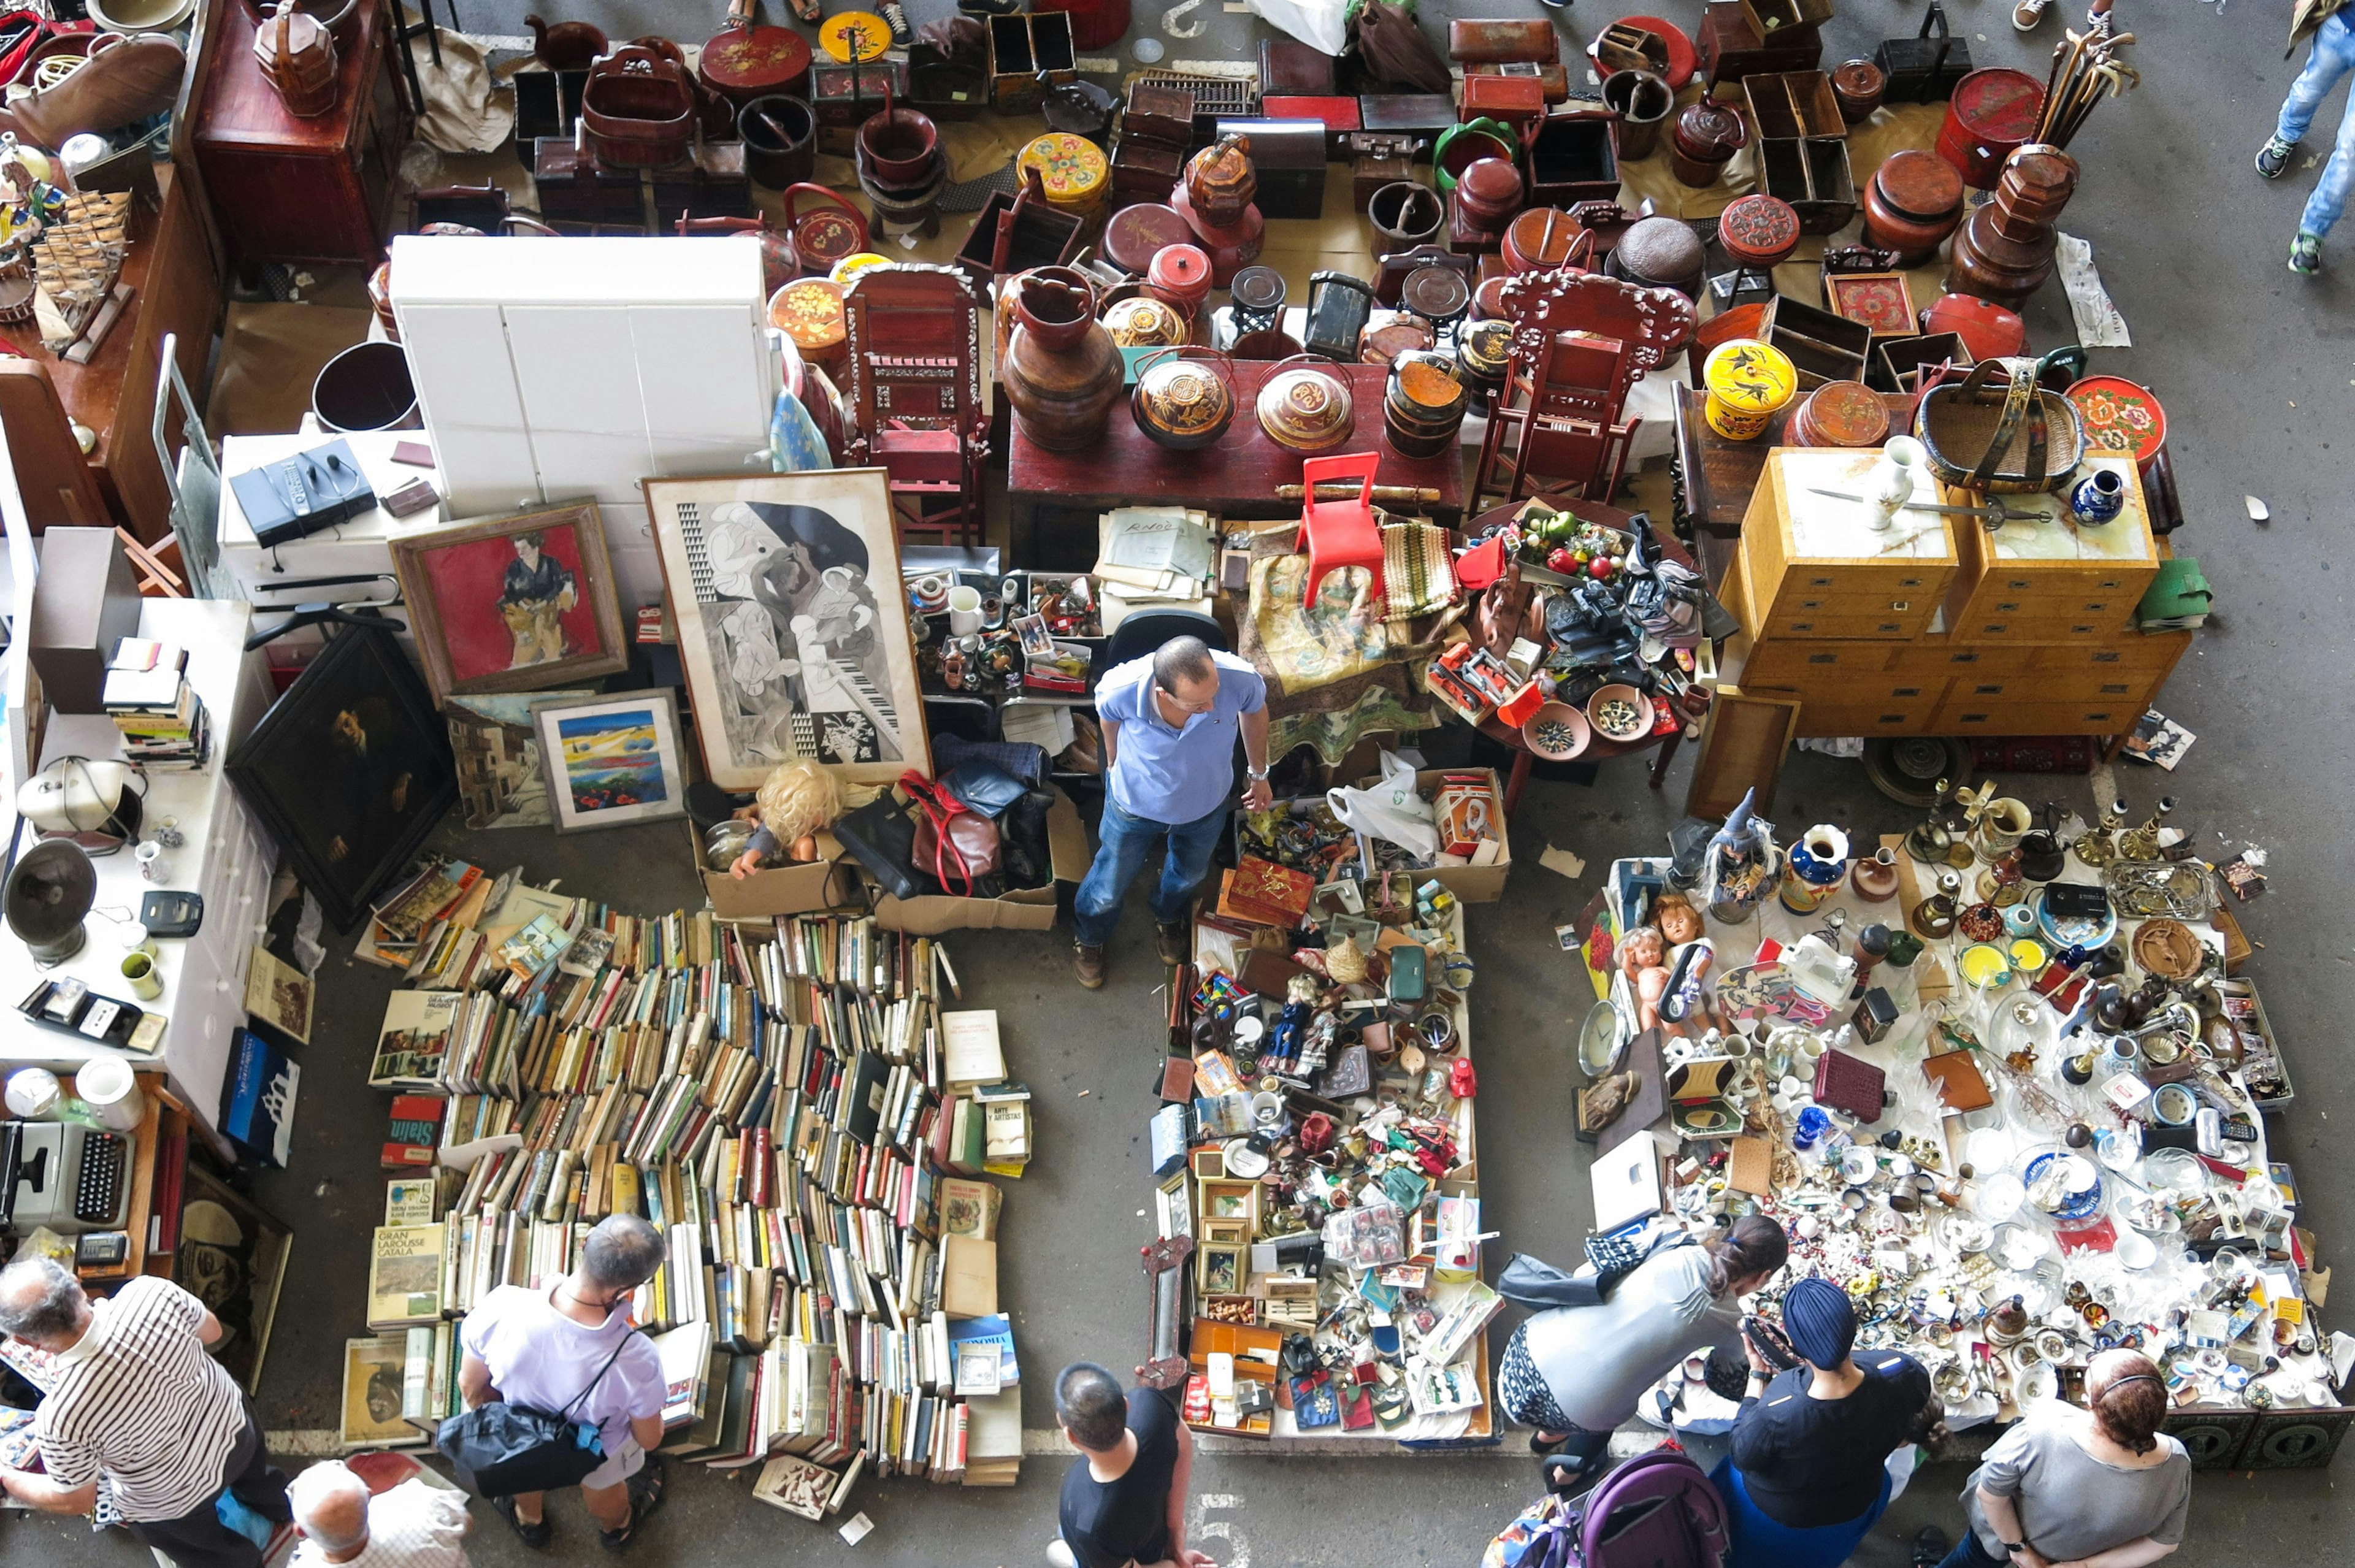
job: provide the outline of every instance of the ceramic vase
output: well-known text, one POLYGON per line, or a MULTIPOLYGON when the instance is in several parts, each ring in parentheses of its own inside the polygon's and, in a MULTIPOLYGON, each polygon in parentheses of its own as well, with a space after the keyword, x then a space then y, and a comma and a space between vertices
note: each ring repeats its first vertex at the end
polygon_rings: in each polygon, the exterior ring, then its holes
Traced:
POLYGON ((2107 524, 2120 515, 2125 504, 2125 484, 2119 474, 2110 469, 2095 469, 2078 483, 2071 492, 2070 504, 2073 518, 2080 527, 2093 527, 2107 524))
POLYGON ((1786 852, 1785 874, 1778 894, 1785 908, 1797 913, 1812 912, 1838 891, 1848 869, 1849 845, 1846 834, 1831 825, 1819 825, 1811 828, 1786 852))
POLYGON ((1881 456, 1868 479, 1868 497, 1873 510, 1870 525, 1877 531, 1886 531, 1894 526, 1898 513, 1912 499, 1926 466, 1926 453, 1917 439, 1906 436, 1891 437, 1881 448, 1881 456))

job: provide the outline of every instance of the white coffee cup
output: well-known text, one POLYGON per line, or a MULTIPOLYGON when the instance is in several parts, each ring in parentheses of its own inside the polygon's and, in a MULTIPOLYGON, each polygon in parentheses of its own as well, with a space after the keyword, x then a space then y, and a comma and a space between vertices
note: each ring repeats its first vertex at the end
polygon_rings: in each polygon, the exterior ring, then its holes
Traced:
POLYGON ((982 595, 978 590, 967 585, 959 584, 950 589, 947 599, 952 635, 970 636, 979 632, 982 624, 981 606, 982 595))
POLYGON ((144 1100, 131 1067, 119 1057, 94 1057, 79 1071, 74 1081, 77 1096, 96 1114, 103 1126, 121 1133, 137 1129, 144 1116, 144 1100))

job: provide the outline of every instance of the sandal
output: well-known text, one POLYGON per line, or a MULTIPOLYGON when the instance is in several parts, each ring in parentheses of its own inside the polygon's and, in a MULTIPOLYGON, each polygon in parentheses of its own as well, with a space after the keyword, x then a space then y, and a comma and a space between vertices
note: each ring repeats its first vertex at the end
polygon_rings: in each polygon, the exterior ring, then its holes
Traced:
POLYGON ((1541 1433, 1533 1431, 1528 1439, 1528 1445, 1532 1454, 1543 1457, 1559 1452, 1568 1441, 1570 1435, 1566 1433, 1550 1441, 1543 1438, 1541 1433))
POLYGON ((823 0, 792 0, 793 8, 797 18, 805 25, 815 26, 824 20, 823 0))
POLYGON ((520 1520, 513 1497, 496 1497, 488 1499, 495 1510, 507 1522, 517 1537, 526 1546, 542 1550, 549 1545, 552 1537, 552 1526, 544 1514, 540 1520, 529 1523, 520 1520))
POLYGON ((644 1523, 660 1506, 666 1490, 666 1471, 660 1455, 648 1455, 645 1467, 627 1483, 632 1512, 629 1520, 618 1531, 599 1531, 600 1543, 606 1551, 617 1552, 626 1548, 638 1526, 644 1523))

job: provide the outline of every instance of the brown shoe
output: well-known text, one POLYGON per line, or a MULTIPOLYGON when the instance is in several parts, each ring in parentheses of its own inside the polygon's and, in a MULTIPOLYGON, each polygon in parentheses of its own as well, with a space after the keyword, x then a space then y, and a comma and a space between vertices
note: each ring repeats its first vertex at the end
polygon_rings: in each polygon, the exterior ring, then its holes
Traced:
POLYGON ((1076 978, 1084 988, 1102 989, 1105 976, 1103 948, 1075 943, 1074 951, 1074 967, 1076 978))
POLYGON ((1161 962, 1173 966, 1188 962, 1189 929, 1187 921, 1156 923, 1156 952, 1161 962))

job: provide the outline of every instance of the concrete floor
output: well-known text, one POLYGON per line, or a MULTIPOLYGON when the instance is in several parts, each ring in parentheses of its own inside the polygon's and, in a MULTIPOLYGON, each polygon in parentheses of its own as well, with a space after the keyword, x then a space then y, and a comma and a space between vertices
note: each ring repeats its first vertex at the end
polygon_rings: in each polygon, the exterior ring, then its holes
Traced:
MULTIPOLYGON (((2210 853, 2255 842, 2274 854, 2273 889, 2248 923, 2265 950, 2254 960, 2302 1093, 2269 1127, 2275 1157, 2295 1163, 2328 1264, 2344 1235, 2355 1154, 2331 1138, 2355 1110, 2329 1042, 2350 992, 2350 797, 2345 773, 2344 601, 2328 527, 2341 525, 2355 380, 2355 323, 2346 272, 2300 281, 2282 267, 2312 168, 2268 187, 2248 164, 2298 62, 2281 59, 2284 7, 2122 0, 2143 89, 2099 110, 2074 148, 2087 173, 2064 227, 2089 240, 2138 347, 2095 355, 2095 368, 2143 379, 2165 398, 2190 527, 2178 549, 2199 556, 2219 592, 2219 612, 2162 700, 2200 739, 2173 776, 2127 767, 2116 781, 2137 807, 2174 792, 2210 853), (2269 526, 2245 519, 2243 493, 2269 503, 2269 526)), ((1036 1090, 1040 1157, 1007 1200, 1004 1285, 1027 1367, 1026 1427, 1051 1427, 1047 1380, 1067 1360, 1132 1360, 1141 1324, 1132 1246, 1149 1234, 1141 1147, 1156 1045, 1149 932, 1137 913, 1114 944, 1113 986, 1092 997, 1068 982, 1064 934, 969 933, 950 940, 972 1004, 1001 1009, 1013 1068, 1036 1090)), ((1505 901, 1472 910, 1486 1197, 1503 1247, 1568 1258, 1587 1227, 1583 1157, 1568 1135, 1575 1075, 1563 1014, 1583 1009, 1550 929, 1574 917, 1609 858, 1657 849, 1682 796, 1684 764, 1657 795, 1624 763, 1589 787, 1536 782, 1512 827, 1518 869, 1505 901), (1549 842, 1575 851, 1595 869, 1575 883, 1536 866, 1549 842)), ((342 1339, 359 1329, 367 1236, 378 1214, 383 1101, 360 1072, 390 976, 336 953, 325 971, 290 1170, 260 1178, 261 1201, 294 1225, 298 1240, 258 1403, 273 1431, 332 1424, 342 1339)), ((1198 1460, 1195 1541, 1223 1563, 1468 1563, 1536 1488, 1516 1434, 1487 1456, 1334 1458, 1217 1454, 1198 1460)), ((1028 1564, 1052 1531, 1061 1460, 1040 1454, 1010 1492, 866 1483, 854 1499, 878 1524, 856 1559, 880 1564, 1028 1564)), ((2326 1472, 2201 1477, 2184 1563, 2346 1563, 2355 1513, 2326 1472)), ((672 831, 645 828, 560 840, 542 832, 445 836, 471 857, 651 912, 695 896, 672 831)), ((731 1481, 692 1470, 636 1551, 637 1559, 818 1563, 845 1555, 833 1534, 758 1507, 731 1481)), ((1772 816, 1789 829, 1822 820, 1877 832, 1908 816, 1871 793, 1856 765, 1803 754, 1791 762, 1772 816)), ((1924 1521, 1955 1528, 1960 1467, 1927 1471, 1854 1560, 1875 1567, 1904 1562, 1903 1541, 1924 1521)), ((138 1549, 121 1533, 92 1540, 80 1521, 24 1520, 0 1531, 0 1565, 93 1555, 128 1564, 138 1549)), ((2059 22, 2020 40, 1999 0, 1958 0, 1950 8, 1977 62, 2041 69, 2059 22)), ((1918 5, 1851 4, 1826 29, 1828 63, 1917 27, 1918 5)), ((621 37, 653 27, 691 35, 719 19, 606 0, 573 9, 621 37)), ((1208 35, 1170 53, 1243 57, 1260 24, 1207 5, 1208 35)), ((479 34, 520 34, 525 0, 464 0, 459 21, 479 34)), ((2107 785, 2082 779, 2019 780, 2017 792, 2090 809, 2107 785)), ((2028 314, 2039 347, 2074 339, 2056 285, 2028 314)), ((528 1559, 492 1515, 478 1509, 477 1560, 496 1565, 528 1559)), ((563 1556, 589 1552, 588 1522, 570 1501, 556 1509, 563 1556)), ((1560 23, 1581 44, 1619 8, 1589 1, 1560 23)), ((1465 16, 1531 13, 1530 0, 1454 0, 1465 16)), ((2335 106, 2320 117, 2308 151, 2324 152, 2335 106)), ((1442 4, 1425 0, 1424 21, 1444 37, 1442 4)), ((946 0, 912 0, 918 24, 946 0)))

